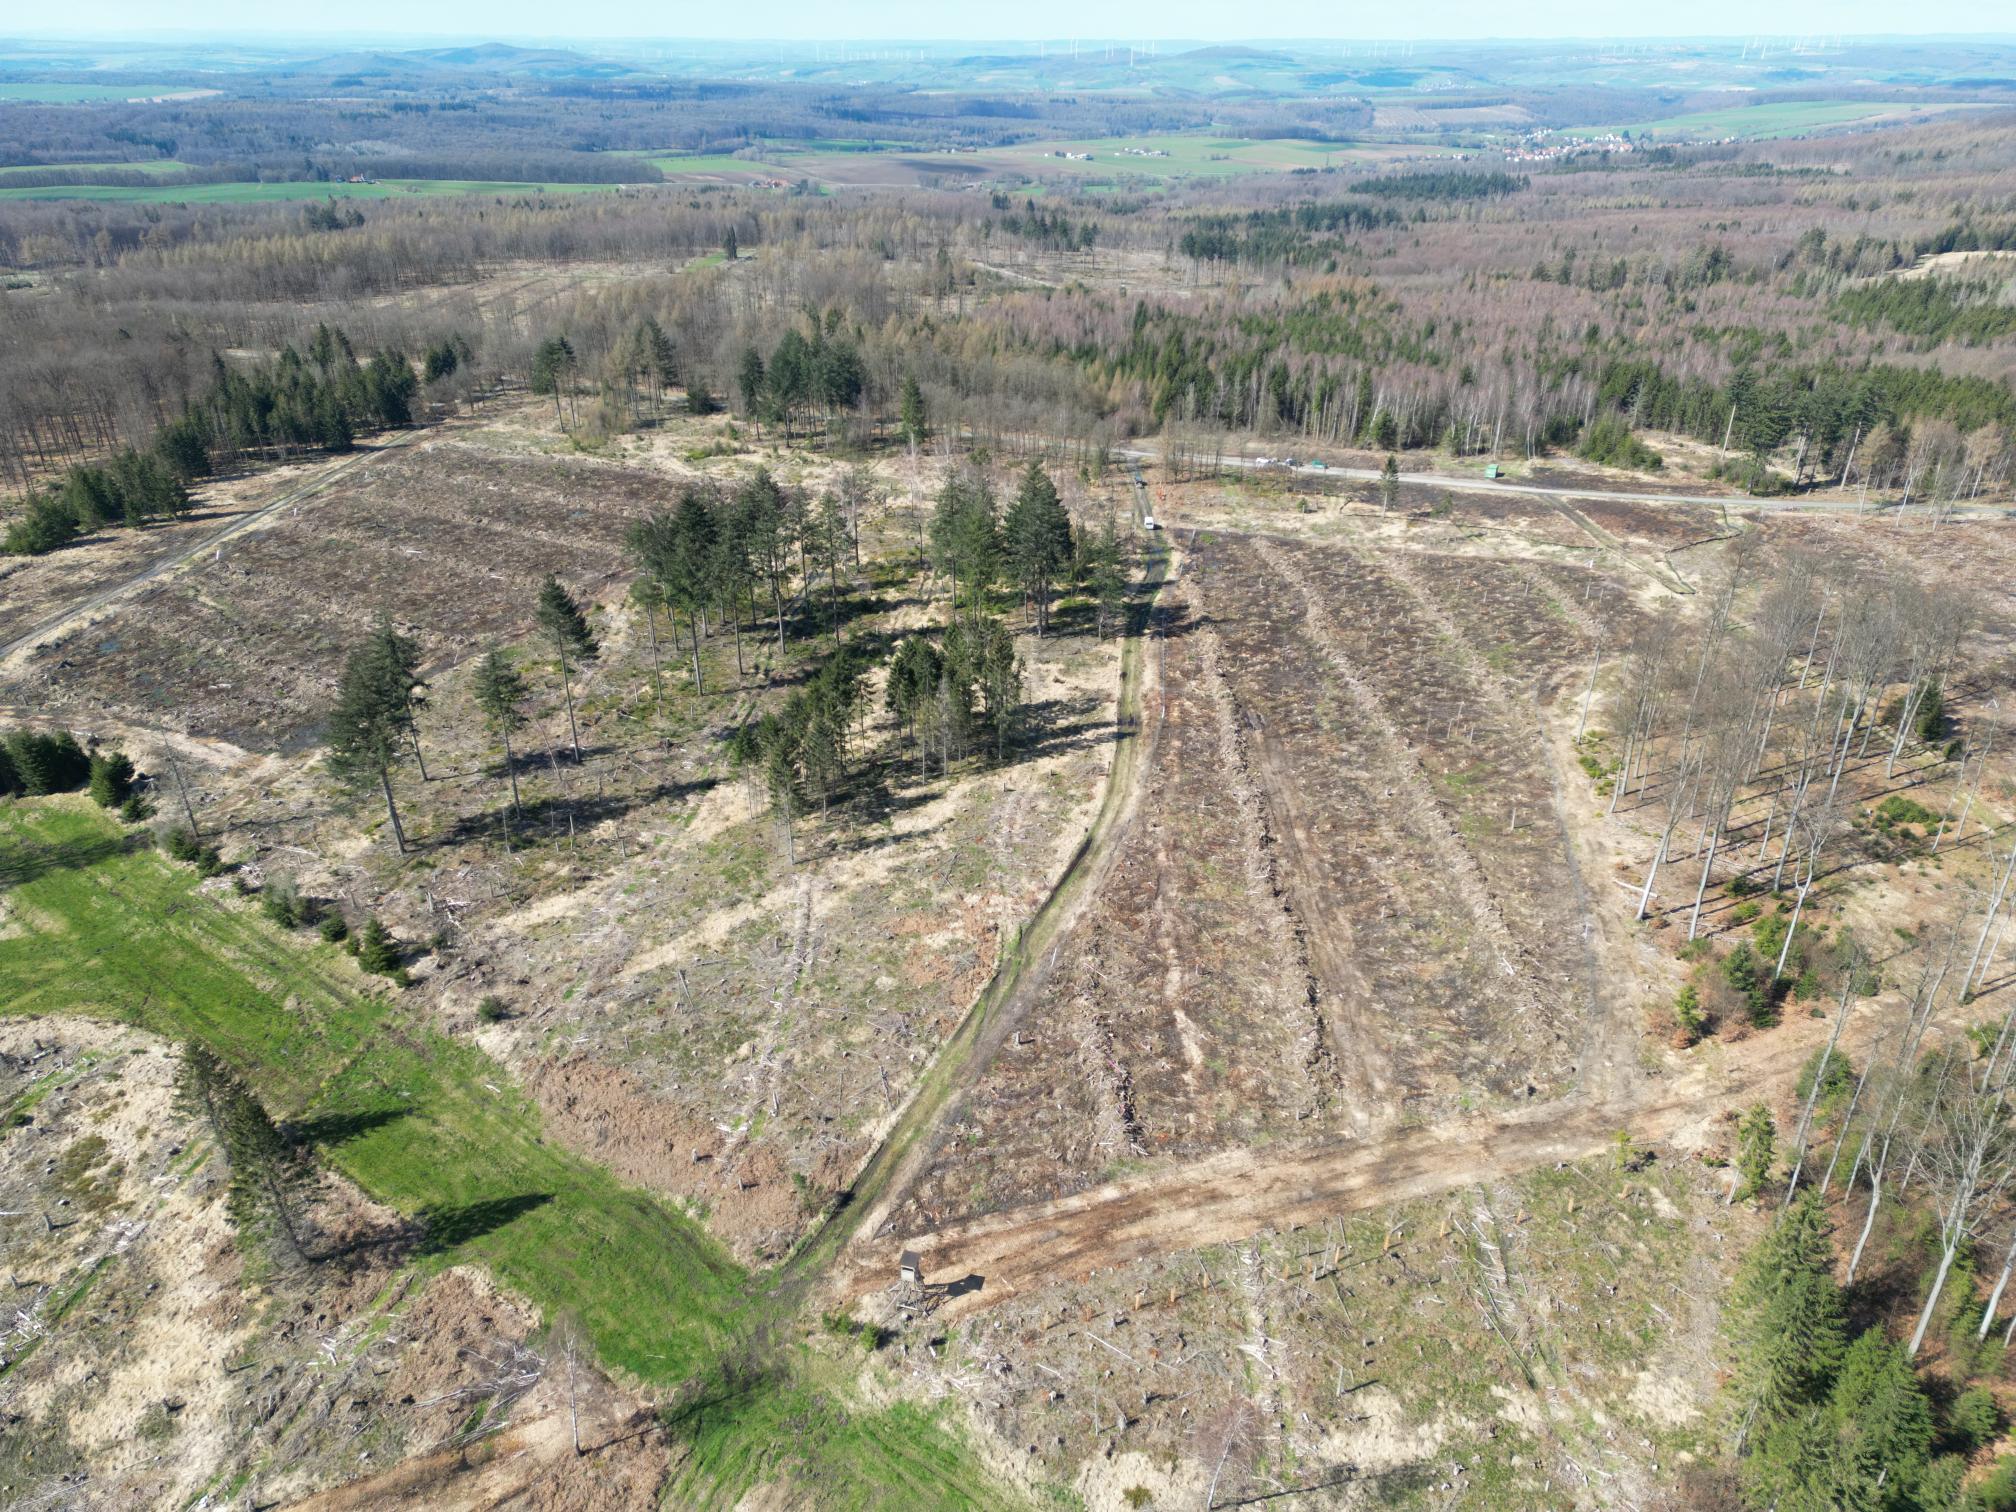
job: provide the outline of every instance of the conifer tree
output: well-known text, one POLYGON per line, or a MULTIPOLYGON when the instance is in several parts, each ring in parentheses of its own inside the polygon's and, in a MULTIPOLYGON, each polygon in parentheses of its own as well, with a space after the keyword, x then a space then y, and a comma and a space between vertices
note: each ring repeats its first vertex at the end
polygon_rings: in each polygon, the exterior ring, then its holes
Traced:
POLYGON ((705 692, 699 642, 704 614, 717 595, 716 572, 722 562, 719 546, 720 531, 714 512, 697 490, 688 489, 670 513, 660 512, 634 524, 625 536, 629 554, 652 585, 651 596, 676 613, 683 612, 687 617, 695 691, 705 692))
POLYGON ((185 1047, 177 1075, 176 1104, 179 1112, 208 1124, 227 1165, 226 1208, 243 1242, 266 1238, 273 1229, 296 1259, 311 1260, 301 1213, 315 1178, 312 1164, 281 1132, 251 1089, 206 1048, 193 1043, 185 1047))
POLYGON ((599 646, 578 603, 554 576, 549 575, 540 588, 536 610, 536 622, 553 644, 563 680, 563 690, 569 723, 570 741, 577 766, 582 758, 571 688, 570 657, 583 662, 593 660, 599 653, 599 646))
POLYGON ((557 424, 563 420, 562 403, 563 394, 571 395, 572 379, 577 363, 575 351, 565 337, 556 335, 541 343, 535 352, 529 376, 528 386, 533 394, 541 396, 550 395, 554 398, 557 424))
POLYGON ((132 761, 121 752, 108 751, 95 754, 91 758, 88 788, 93 801, 103 808, 116 808, 125 802, 133 788, 135 777, 132 761))
POLYGON ((499 647, 492 646, 476 669, 473 688, 474 701, 483 715, 486 728, 501 739, 505 772, 508 778, 513 811, 521 807, 511 742, 511 735, 527 722, 520 707, 529 691, 524 679, 499 647))
POLYGON ((1931 1461, 1936 1430, 1932 1408, 1903 1348, 1890 1340, 1878 1326, 1866 1330, 1844 1354, 1829 1403, 1841 1442, 1842 1504, 1852 1506, 1880 1506, 1886 1503, 1900 1507, 1915 1505, 1908 1498, 1931 1461))
POLYGON ((11 555, 37 555, 56 550, 76 539, 83 532, 76 511, 66 500, 56 494, 31 490, 24 501, 20 516, 9 525, 0 548, 11 555))
POLYGON ((955 617, 962 601, 977 615, 999 570, 1000 548, 994 496, 983 475, 970 471, 949 478, 939 494, 931 525, 934 548, 950 573, 955 617))
POLYGON ((901 387, 899 406, 899 437, 912 448, 922 446, 929 436, 926 402, 914 374, 906 374, 901 387))
POLYGON ((31 796, 70 792, 86 785, 90 776, 90 758, 69 731, 44 732, 22 730, 5 737, 5 747, 13 773, 22 791, 31 796))
POLYGON ((713 512, 698 491, 688 489, 681 497, 671 517, 671 552, 665 563, 667 575, 661 578, 668 602, 685 611, 688 624, 695 692, 705 693, 700 644, 702 621, 713 595, 712 573, 716 565, 717 529, 713 512))
POLYGON ((760 420, 767 388, 765 363, 760 353, 753 346, 745 348, 739 360, 736 373, 737 387, 741 396, 743 413, 747 418, 760 420))
POLYGON ((374 974, 396 976, 400 975, 401 965, 399 947, 393 936, 376 916, 368 917, 357 936, 357 959, 361 968, 374 974))
POLYGON ((1051 586, 1073 558, 1072 525, 1055 486, 1038 463, 1031 462, 1001 525, 1002 553, 1033 612, 1034 626, 1039 637, 1047 630, 1051 586))
POLYGON ((425 705, 425 685, 419 677, 421 651, 417 639, 400 634, 391 624, 389 617, 382 614, 371 636, 370 651, 383 661, 388 679, 393 685, 402 688, 409 719, 409 735, 417 768, 423 782, 429 780, 418 734, 417 715, 425 705))
POLYGON ((1842 1297, 1834 1279, 1834 1257, 1825 1213, 1815 1192, 1809 1189, 1784 1210, 1746 1259, 1729 1296, 1728 1323, 1737 1348, 1736 1403, 1751 1431, 1777 1424, 1822 1401, 1830 1391, 1845 1345, 1842 1297))
POLYGON ((329 768, 338 779, 355 790, 377 785, 383 798, 397 849, 403 854, 407 847, 392 784, 392 774, 411 750, 414 731, 414 685, 410 670, 399 656, 388 652, 383 636, 375 635, 346 659, 329 725, 329 768))
POLYGON ((1097 629, 1102 640, 1117 625, 1125 606, 1127 582, 1117 529, 1110 516, 1086 550, 1086 579, 1097 609, 1097 629))
POLYGON ((936 647, 922 635, 911 635, 900 644, 892 661, 885 689, 885 702, 889 712, 902 722, 914 742, 917 737, 920 711, 936 693, 943 663, 936 647))
POLYGON ((1775 1123, 1767 1106, 1760 1102, 1745 1114, 1738 1127, 1738 1145, 1737 1168, 1743 1181, 1736 1195, 1742 1198, 1751 1198, 1761 1192, 1770 1179, 1770 1168, 1774 1153, 1775 1123))
POLYGON ((1021 708, 1023 692, 1023 669, 1012 636, 1005 626, 994 620, 983 620, 981 626, 979 679, 988 721, 994 733, 996 761, 1004 759, 1006 746, 1021 708))

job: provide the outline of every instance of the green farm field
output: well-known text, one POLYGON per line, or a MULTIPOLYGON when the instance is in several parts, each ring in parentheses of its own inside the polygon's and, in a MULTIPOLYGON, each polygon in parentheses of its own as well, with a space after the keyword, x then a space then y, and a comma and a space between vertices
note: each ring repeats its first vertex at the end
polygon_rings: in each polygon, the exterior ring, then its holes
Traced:
POLYGON ((1215 176, 1306 168, 1347 160, 1351 144, 1329 144, 1300 140, 1265 140, 1175 134, 1050 142, 1006 148, 986 149, 976 155, 980 160, 1036 167, 1043 171, 1105 176, 1123 174, 1159 177, 1181 174, 1215 176), (1061 152, 1092 153, 1091 162, 1070 161, 1053 155, 1061 152))
MULTIPOLYGON (((1765 104, 1689 114, 1632 124, 1630 131, 1663 139, 1719 140, 1728 138, 1757 141, 1792 136, 1839 126, 1882 120, 1899 121, 1945 113, 1956 107, 1872 102, 1797 101, 1765 104)), ((1572 135, 1595 136, 1613 129, 1607 128, 1578 128, 1572 135)))
POLYGON ((661 1392, 708 1382, 669 1423, 693 1451, 682 1472, 694 1500, 731 1504, 752 1485, 820 1470, 846 1491, 832 1506, 906 1506, 926 1486, 943 1506, 989 1506, 992 1495, 958 1439, 918 1408, 856 1409, 837 1363, 764 1327, 760 1291, 689 1218, 563 1150, 543 1134, 537 1109, 481 1050, 438 1034, 403 1009, 397 991, 362 974, 341 948, 280 931, 247 906, 205 893, 194 870, 130 843, 130 834, 80 798, 22 800, 0 808, 0 885, 7 887, 8 919, 0 938, 0 1012, 12 1015, 78 1014, 131 1023, 175 1040, 200 1040, 245 1074, 276 1113, 314 1131, 322 1157, 373 1197, 428 1225, 417 1265, 480 1263, 549 1316, 571 1308, 609 1366, 661 1392))
POLYGON ((995 175, 1022 178, 1069 178, 1086 187, 1144 188, 1178 178, 1213 178, 1329 167, 1365 168, 1376 164, 1388 150, 1375 143, 1326 143, 1295 139, 1254 139, 1192 134, 1166 134, 1062 141, 1050 140, 955 154, 869 142, 832 141, 795 146, 772 142, 760 160, 724 155, 638 154, 675 180, 713 181, 768 177, 849 185, 908 185, 939 174, 984 182, 995 175), (1071 159, 1057 153, 1090 153, 1090 159, 1071 159))
MULTIPOLYGON (((777 161, 747 159, 725 154, 638 154, 642 159, 671 177, 713 178, 752 175, 787 177, 793 170, 777 161)), ((777 154, 788 163, 792 155, 810 159, 815 154, 807 153, 802 155, 777 154)), ((801 163, 798 171, 801 176, 807 171, 801 163)))

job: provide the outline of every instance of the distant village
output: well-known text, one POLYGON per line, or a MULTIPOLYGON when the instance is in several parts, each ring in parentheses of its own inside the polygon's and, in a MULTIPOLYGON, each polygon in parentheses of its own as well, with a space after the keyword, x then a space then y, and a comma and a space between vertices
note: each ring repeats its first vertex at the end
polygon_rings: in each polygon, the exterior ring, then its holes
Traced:
POLYGON ((1506 161, 1524 163, 1548 163, 1590 154, 1627 154, 1644 149, 1642 144, 1633 140, 1628 133, 1606 132, 1596 136, 1563 138, 1549 132, 1534 132, 1505 149, 1506 161))

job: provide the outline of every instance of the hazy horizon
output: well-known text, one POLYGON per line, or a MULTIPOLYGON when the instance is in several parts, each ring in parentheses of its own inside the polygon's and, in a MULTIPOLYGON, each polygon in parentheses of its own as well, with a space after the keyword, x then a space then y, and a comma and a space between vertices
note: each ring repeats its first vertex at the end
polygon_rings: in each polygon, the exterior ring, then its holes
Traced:
POLYGON ((1191 0, 1122 0, 1090 7, 1043 0, 1009 9, 979 8, 955 19, 921 0, 882 0, 849 6, 785 0, 768 9, 764 35, 751 35, 743 12, 690 9, 668 21, 662 9, 632 0, 586 0, 570 9, 571 26, 555 29, 551 8, 521 0, 451 0, 421 9, 387 0, 297 6, 294 23, 276 23, 270 7, 251 0, 202 0, 178 7, 177 25, 163 26, 157 5, 116 0, 74 7, 60 24, 11 28, 3 35, 25 40, 103 39, 109 32, 140 39, 219 36, 272 41, 617 42, 814 46, 818 45, 1156 43, 1296 45, 1574 40, 1652 42, 1759 41, 1822 44, 1848 40, 2016 37, 2016 30, 1980 27, 1980 7, 1957 0, 1928 0, 1909 13, 1919 24, 1900 30, 1898 11, 1863 0, 1797 0, 1771 8, 1768 27, 1758 27, 1757 8, 1730 0, 1707 0, 1690 12, 1691 27, 1675 30, 1666 12, 1636 15, 1590 0, 1553 0, 1514 8, 1457 0, 1394 12, 1348 12, 1303 0, 1273 0, 1232 10, 1191 0))

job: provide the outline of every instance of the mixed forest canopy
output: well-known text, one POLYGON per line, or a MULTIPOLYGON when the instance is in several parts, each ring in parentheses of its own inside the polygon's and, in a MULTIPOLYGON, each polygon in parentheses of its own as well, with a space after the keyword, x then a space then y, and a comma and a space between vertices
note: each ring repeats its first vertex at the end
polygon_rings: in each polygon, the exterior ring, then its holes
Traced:
MULTIPOLYGON (((946 424, 982 435, 1041 432, 1086 445, 1164 430, 1500 457, 1583 451, 1598 419, 1681 435, 1730 454, 1730 477, 1766 489, 1830 482, 1972 490, 2007 475, 2015 410, 2007 357, 2016 340, 1993 260, 2008 249, 2016 208, 1996 189, 2012 135, 1988 123, 1935 123, 1857 139, 1817 182, 1804 176, 1808 145, 1745 149, 1736 162, 1794 170, 1789 177, 1730 177, 1728 149, 1698 163, 1617 159, 1594 171, 1412 170, 1351 181, 1345 199, 1278 177, 1199 182, 1149 198, 1083 190, 1064 200, 914 191, 825 200, 728 189, 641 189, 621 197, 351 203, 329 216, 272 208, 15 201, 0 218, 0 261, 24 271, 0 345, 0 467, 20 501, 64 494, 80 528, 174 512, 174 489, 219 460, 321 445, 458 407, 503 382, 555 396, 570 423, 622 428, 648 412, 644 371, 710 405, 725 399, 783 433, 890 423, 907 380, 946 424), (375 306, 363 338, 351 302, 426 284, 473 289, 487 268, 599 262, 638 266, 621 288, 579 288, 529 314, 495 302, 375 306), (1023 276, 1001 258, 1137 266, 1152 278, 1023 276), (352 332, 341 372, 311 350, 320 326, 352 332), (746 264, 793 271, 786 285, 758 285, 746 264), (1922 258, 1978 260, 1903 278, 1922 258), (1644 186, 1661 198, 1626 210, 1612 201, 1644 186), (78 464, 122 481, 66 483, 78 464), (659 334, 640 358, 637 333, 646 319, 659 334)), ((62 522, 40 501, 22 543, 61 536, 62 522)))

